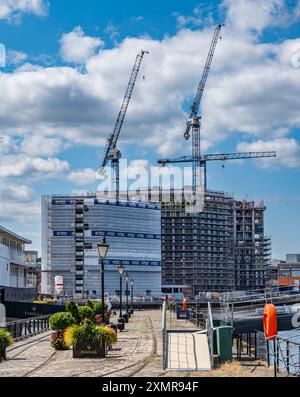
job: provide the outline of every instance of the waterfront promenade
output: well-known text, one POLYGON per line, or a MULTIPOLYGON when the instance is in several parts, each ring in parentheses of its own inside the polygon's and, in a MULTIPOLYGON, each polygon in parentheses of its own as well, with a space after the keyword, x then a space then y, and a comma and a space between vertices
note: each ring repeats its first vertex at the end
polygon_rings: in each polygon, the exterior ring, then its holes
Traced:
MULTIPOLYGON (((114 346, 113 351, 109 352, 106 358, 97 360, 87 359, 73 360, 72 351, 56 352, 50 347, 50 332, 45 333, 17 343, 8 350, 8 361, 0 363, 0 377, 113 377, 117 376, 124 377, 161 377, 170 376, 174 377, 205 376, 273 376, 273 368, 267 368, 264 363, 245 360, 241 363, 228 364, 213 371, 207 372, 168 372, 163 369, 161 319, 161 311, 137 311, 126 326, 125 332, 118 334, 118 343, 114 346)), ((191 323, 184 321, 177 321, 172 313, 171 324, 172 329, 195 328, 191 323)), ((168 322, 170 325, 170 316, 168 312, 168 322)))

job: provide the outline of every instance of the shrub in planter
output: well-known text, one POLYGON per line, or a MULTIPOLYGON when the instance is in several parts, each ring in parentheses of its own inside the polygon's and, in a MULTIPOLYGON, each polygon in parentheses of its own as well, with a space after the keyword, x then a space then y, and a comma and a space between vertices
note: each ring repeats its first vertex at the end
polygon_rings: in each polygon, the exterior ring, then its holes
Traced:
POLYGON ((98 358, 105 357, 106 351, 106 344, 111 345, 115 343, 117 339, 116 332, 108 327, 100 326, 95 325, 92 321, 87 320, 80 326, 76 325, 68 328, 65 333, 64 341, 67 346, 73 346, 73 358, 98 358))
POLYGON ((0 329, 0 361, 5 360, 6 358, 6 348, 11 345, 13 344, 13 340, 12 336, 9 332, 4 329, 0 329))
POLYGON ((94 305, 93 301, 89 300, 88 299, 87 306, 90 307, 94 312, 94 305))
POLYGON ((93 309, 91 307, 87 306, 82 306, 78 308, 79 317, 81 321, 83 321, 87 319, 91 320, 95 318, 95 313, 93 309))
MULTIPOLYGON (((100 323, 104 322, 102 320, 102 303, 97 303, 94 305, 94 309, 96 316, 96 323, 100 324, 100 323)), ((110 315, 107 310, 108 308, 107 304, 104 304, 104 313, 107 324, 109 321, 110 315)))
POLYGON ((64 341, 64 333, 67 328, 75 324, 75 320, 71 313, 65 312, 61 312, 63 313, 58 313, 52 316, 51 317, 49 321, 50 326, 51 330, 56 331, 52 334, 51 339, 51 346, 57 350, 67 350, 68 348, 64 341))
MULTIPOLYGON (((102 313, 102 303, 96 303, 94 306, 94 310, 96 314, 101 315, 102 313)), ((107 312, 107 308, 108 308, 107 304, 104 304, 104 309, 106 315, 107 312)))
POLYGON ((72 301, 68 303, 66 307, 66 311, 72 315, 75 320, 76 324, 79 324, 81 320, 80 319, 78 308, 77 304, 73 301, 72 301))

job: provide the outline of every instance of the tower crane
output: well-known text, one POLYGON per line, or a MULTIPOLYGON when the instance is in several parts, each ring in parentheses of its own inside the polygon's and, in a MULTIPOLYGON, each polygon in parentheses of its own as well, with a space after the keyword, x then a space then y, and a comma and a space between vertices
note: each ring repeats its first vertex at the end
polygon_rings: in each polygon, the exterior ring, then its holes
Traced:
POLYGON ((184 135, 185 140, 189 140, 192 133, 192 139, 193 167, 193 187, 194 189, 201 184, 201 165, 199 161, 201 154, 201 116, 198 115, 204 92, 210 71, 217 45, 219 39, 221 34, 221 30, 223 25, 218 24, 215 29, 204 69, 196 94, 193 104, 192 104, 190 116, 187 123, 186 131, 184 135))
POLYGON ((236 153, 227 153, 219 154, 201 155, 201 118, 198 114, 204 91, 211 67, 217 44, 220 37, 222 26, 225 26, 220 24, 216 26, 207 59, 204 70, 191 110, 190 116, 187 122, 186 131, 184 135, 185 140, 189 140, 192 133, 192 156, 185 156, 172 160, 168 159, 158 160, 158 163, 164 166, 168 164, 185 163, 193 163, 193 191, 195 192, 198 186, 203 185, 205 192, 207 189, 207 161, 222 161, 242 159, 250 159, 261 158, 276 157, 276 152, 258 152, 236 153))
POLYGON ((112 188, 116 193, 116 200, 119 201, 120 179, 120 172, 119 163, 122 156, 121 151, 117 147, 117 145, 121 131, 126 115, 128 108, 134 89, 143 59, 145 54, 149 54, 149 52, 142 49, 137 56, 135 62, 128 85, 126 91, 121 107, 120 111, 117 118, 113 132, 108 139, 105 151, 101 165, 100 174, 104 174, 104 169, 107 165, 109 161, 111 161, 112 169, 112 188))

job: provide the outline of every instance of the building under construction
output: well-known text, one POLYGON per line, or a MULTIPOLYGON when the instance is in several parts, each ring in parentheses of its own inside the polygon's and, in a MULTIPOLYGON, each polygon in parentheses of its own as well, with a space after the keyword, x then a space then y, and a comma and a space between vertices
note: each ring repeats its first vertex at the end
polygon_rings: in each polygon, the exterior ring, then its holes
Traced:
POLYGON ((244 201, 234 201, 234 230, 235 252, 235 288, 238 290, 244 290, 256 288, 264 288, 266 281, 268 267, 270 263, 271 247, 271 239, 265 235, 264 228, 264 213, 266 208, 264 202, 260 202, 257 206, 254 202, 244 201))
POLYGON ((235 290, 246 290, 263 288, 265 284, 270 257, 271 241, 264 233, 264 213, 266 208, 263 202, 257 205, 253 202, 235 200, 233 195, 210 190, 205 191, 203 211, 193 214, 187 210, 193 193, 187 194, 188 189, 181 191, 176 190, 166 193, 158 188, 151 191, 120 193, 120 199, 148 201, 161 204, 161 247, 162 293, 178 293, 182 292, 196 297, 199 293, 211 291, 221 292, 235 290))

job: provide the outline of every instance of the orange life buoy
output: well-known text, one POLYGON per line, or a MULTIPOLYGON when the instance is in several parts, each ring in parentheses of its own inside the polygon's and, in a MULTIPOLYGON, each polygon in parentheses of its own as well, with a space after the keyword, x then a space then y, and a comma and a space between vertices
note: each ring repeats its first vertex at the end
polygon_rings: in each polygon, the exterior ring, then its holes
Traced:
POLYGON ((187 300, 185 297, 183 300, 183 310, 186 311, 187 311, 187 300))
POLYGON ((274 340, 277 335, 277 315, 275 306, 272 304, 267 304, 264 309, 263 320, 263 324, 264 328, 265 338, 269 340, 274 340))

